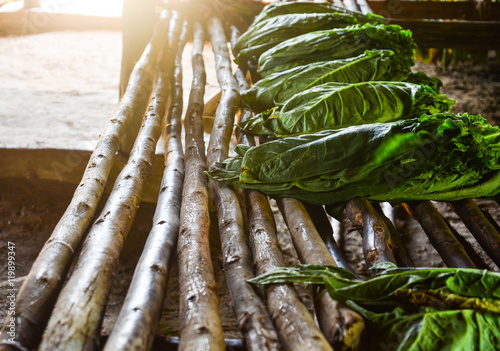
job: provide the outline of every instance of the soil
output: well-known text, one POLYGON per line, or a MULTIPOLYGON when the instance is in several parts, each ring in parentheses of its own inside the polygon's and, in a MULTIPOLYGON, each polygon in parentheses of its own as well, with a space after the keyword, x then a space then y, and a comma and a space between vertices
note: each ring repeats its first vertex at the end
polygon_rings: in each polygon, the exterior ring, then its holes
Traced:
MULTIPOLYGON (((120 63, 121 33, 112 31, 87 32, 56 32, 23 37, 0 37, 0 58, 4 64, 0 68, 2 97, 0 101, 0 148, 37 148, 92 149, 104 124, 118 102, 118 82, 120 63)), ((16 179, 0 179, 0 305, 5 306, 4 282, 7 278, 7 242, 16 244, 16 289, 22 283, 38 253, 71 199, 75 185, 59 182, 16 179)), ((491 58, 487 64, 477 65, 464 64, 446 69, 417 63, 414 69, 442 79, 445 85, 442 92, 458 101, 453 111, 481 114, 495 124, 500 124, 500 63, 491 58)), ((140 209, 122 253, 119 270, 115 278, 102 329, 103 334, 109 334, 126 293, 133 271, 150 228, 155 205, 144 203, 140 209)), ((418 224, 397 208, 395 224, 416 266, 443 266, 443 262, 418 224)), ((165 301, 162 318, 157 333, 163 336, 178 335, 178 292, 177 269, 175 263, 171 268, 168 292, 165 301)), ((341 231, 334 234, 356 272, 366 276, 367 272, 361 249, 361 237, 347 219, 342 221, 341 231)), ((457 230, 470 242, 492 270, 499 270, 483 252, 458 217, 443 204, 437 204, 438 208, 457 230)), ((225 285, 220 283, 221 309, 228 338, 240 338, 225 285)), ((286 227, 276 213, 281 244, 288 257, 289 264, 298 263, 286 227)), ((216 80, 211 49, 207 46, 205 54, 208 70, 207 97, 217 91, 216 80)), ((496 221, 500 221, 500 209, 494 201, 480 201, 481 208, 488 209, 496 221)), ((185 50, 185 100, 189 96, 190 78, 189 50, 185 50)), ((216 242, 212 256, 218 281, 224 281, 216 242)), ((1 307, 0 317, 5 317, 6 309, 1 307)), ((307 289, 300 294, 308 299, 307 289)))
POLYGON ((462 63, 455 67, 451 66, 445 69, 440 65, 425 65, 419 62, 411 69, 414 71, 423 71, 429 76, 437 77, 441 79, 443 83, 441 92, 451 98, 455 99, 456 103, 453 107, 452 112, 457 113, 481 114, 485 118, 495 125, 500 125, 500 60, 500 56, 495 56, 492 52, 489 56, 487 63, 476 65, 470 63, 462 63))

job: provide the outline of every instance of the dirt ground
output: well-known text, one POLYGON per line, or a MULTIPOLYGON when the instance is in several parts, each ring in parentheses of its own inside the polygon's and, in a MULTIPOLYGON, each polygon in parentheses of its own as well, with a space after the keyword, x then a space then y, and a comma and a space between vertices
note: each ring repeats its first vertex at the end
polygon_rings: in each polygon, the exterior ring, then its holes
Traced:
MULTIPOLYGON (((57 32, 24 37, 0 37, 0 83, 0 148, 59 148, 92 150, 99 134, 118 101, 118 84, 121 48, 121 36, 120 32, 101 31, 97 32, 57 32)), ((17 287, 22 283, 23 278, 69 202, 75 185, 48 181, 40 182, 0 178, 0 299, 0 318, 5 316, 4 282, 7 278, 7 242, 16 243, 17 287)), ((445 85, 442 92, 458 101, 453 111, 481 114, 495 124, 500 124, 500 63, 492 58, 487 64, 476 66, 465 64, 447 69, 417 64, 415 68, 442 79, 445 85)), ((136 263, 150 227, 154 204, 143 204, 126 243, 107 309, 103 327, 103 334, 109 333, 122 303, 136 263)), ((419 266, 442 266, 443 262, 417 223, 399 213, 395 223, 414 262, 419 266)), ((158 335, 176 335, 178 307, 176 265, 172 269, 163 317, 158 330, 158 335)), ((348 259, 358 272, 366 274, 366 267, 362 256, 359 233, 345 220, 343 232, 336 235, 348 259)), ((221 301, 227 338, 239 338, 225 284, 221 284, 221 301)), ((452 224, 483 256, 482 251, 463 224, 444 204, 438 204, 439 209, 452 224)), ((217 90, 211 50, 207 47, 206 54, 209 86, 206 91, 208 97, 217 90)), ((279 219, 280 242, 290 254, 289 262, 294 264, 293 252, 284 223, 279 219)), ((495 202, 481 201, 481 207, 489 210, 496 221, 500 221, 500 209, 495 202)), ((219 254, 216 249, 213 254, 218 281, 222 281, 219 254)), ((187 99, 190 82, 190 69, 186 64, 184 78, 187 99)), ((499 270, 487 257, 483 257, 491 270, 499 270)), ((189 63, 189 50, 185 51, 185 59, 189 63)))

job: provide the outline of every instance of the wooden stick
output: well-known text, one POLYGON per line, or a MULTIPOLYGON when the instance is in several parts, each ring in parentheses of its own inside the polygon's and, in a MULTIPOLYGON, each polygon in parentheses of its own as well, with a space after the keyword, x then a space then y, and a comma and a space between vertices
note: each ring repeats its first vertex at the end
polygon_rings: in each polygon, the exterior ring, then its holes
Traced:
POLYGON ((357 4, 360 9, 360 11, 364 14, 373 13, 372 9, 370 7, 367 2, 367 0, 357 0, 357 4))
POLYGON ((331 3, 336 6, 341 7, 343 7, 344 6, 341 0, 327 0, 327 2, 331 3))
MULTIPOLYGON (((121 24, 122 24, 122 47, 120 72, 119 95, 121 99, 124 94, 127 85, 130 78, 130 73, 135 63, 139 58, 154 31, 154 23, 157 19, 156 5, 154 0, 144 0, 139 3, 134 0, 123 0, 121 24)), ((119 153, 128 158, 133 147, 137 135, 140 128, 144 111, 147 108, 151 91, 147 93, 149 99, 144 99, 141 111, 138 111, 132 116, 124 135, 121 139, 119 153)))
POLYGON ((13 342, 8 334, 5 325, 0 336, 0 343, 4 344, 3 349, 7 350, 23 348, 30 349, 36 348, 39 342, 77 247, 90 224, 102 195, 118 149, 121 138, 131 117, 140 106, 142 99, 149 97, 148 93, 151 89, 156 65, 164 43, 166 39, 168 22, 164 16, 158 24, 153 37, 140 60, 135 67, 130 79, 127 90, 101 135, 80 183, 76 189, 71 202, 35 261, 28 276, 20 290, 16 302, 16 314, 15 318, 16 334, 13 342), (9 347, 8 344, 16 345, 19 347, 9 347))
POLYGON ((356 4, 356 0, 343 0, 344 7, 351 11, 356 11, 360 12, 360 9, 357 3, 356 4))
MULTIPOLYGON (((315 343, 308 338, 316 336, 316 329, 309 324, 310 315, 303 304, 297 305, 297 298, 294 291, 287 288, 277 286, 266 290, 270 310, 281 337, 282 342, 289 348, 306 349, 311 349, 313 346, 320 349, 326 346, 322 343, 315 343), (304 330, 304 335, 294 335, 291 330, 304 330), (285 306, 289 308, 286 315, 280 310, 280 306, 285 306), (299 326, 293 328, 292 321, 298 323, 299 326), (310 346, 303 346, 305 340, 310 346), (287 314, 296 316, 287 318, 287 314)), ((282 254, 279 249, 273 216, 267 198, 258 191, 248 191, 247 206, 249 210, 250 243, 257 268, 257 273, 261 274, 271 269, 285 265, 282 254)), ((364 327, 364 322, 361 316, 343 306, 343 311, 336 311, 336 302, 331 299, 326 291, 322 291, 319 298, 321 302, 320 314, 320 323, 328 341, 342 345, 352 345, 356 348, 359 343, 360 334, 364 327), (345 316, 344 321, 351 324, 345 327, 345 333, 336 326, 329 317, 338 314, 345 316), (355 314, 357 318, 350 318, 351 313, 355 314), (333 311, 329 309, 333 306, 333 311)), ((244 90, 248 89, 244 74, 241 70, 236 73, 240 89, 244 90)), ((242 133, 241 139, 245 144, 253 146, 255 141, 242 133)), ((231 31, 233 44, 237 39, 239 32, 232 26, 231 31)), ((242 112, 242 120, 249 117, 248 110, 242 112)), ((336 265, 327 252, 331 264, 336 265)), ((319 234, 315 233, 319 239, 319 234)), ((321 264, 316 261, 315 264, 321 264)))
POLYGON ((467 254, 464 249, 455 238, 446 224, 443 220, 441 215, 430 201, 420 201, 418 202, 408 203, 411 214, 420 224, 428 236, 430 241, 448 267, 467 268, 475 268, 474 264, 467 254))
POLYGON ((448 227, 455 238, 458 242, 463 248, 474 264, 476 268, 481 269, 489 269, 489 268, 485 261, 481 257, 474 249, 471 243, 466 240, 464 236, 457 231, 451 224, 449 220, 442 215, 441 217, 448 227))
POLYGON ((155 94, 156 98, 151 103, 140 130, 129 161, 120 173, 107 202, 100 215, 91 228, 83 246, 82 251, 70 279, 62 290, 58 299, 39 348, 40 351, 93 349, 99 340, 100 326, 113 275, 117 268, 120 254, 140 203, 140 199, 144 186, 151 171, 155 155, 156 144, 161 132, 161 121, 165 111, 165 103, 157 96, 166 94, 156 89, 155 94))
MULTIPOLYGON (((290 350, 331 350, 329 343, 317 327, 310 313, 300 300, 292 287, 284 284, 274 284, 265 287, 269 310, 280 335, 280 339, 285 349, 290 350)), ((257 190, 248 190, 247 195, 247 207, 249 211, 249 239, 256 267, 257 274, 263 274, 276 268, 286 266, 278 241, 274 219, 267 197, 257 190)))
MULTIPOLYGON (((378 262, 389 261, 407 267, 414 267, 414 264, 403 245, 394 225, 389 218, 386 217, 378 203, 373 208, 368 201, 355 199, 349 203, 351 209, 358 213, 358 215, 351 217, 351 220, 359 219, 359 214, 361 214, 364 224, 357 223, 363 226, 363 235, 365 260, 370 267, 378 262), (376 228, 382 231, 377 233, 376 228), (369 262, 372 258, 373 262, 369 262)), ((363 14, 368 14, 373 12, 366 0, 343 0, 348 8, 350 3, 354 2, 363 14)), ((356 11, 354 4, 352 4, 352 9, 356 11)))
POLYGON ((178 240, 178 252, 180 295, 180 317, 181 321, 179 350, 212 350, 216 351, 225 349, 217 285, 215 280, 209 245, 209 236, 210 224, 208 202, 207 176, 203 173, 207 169, 206 165, 202 118, 203 114, 203 98, 205 90, 206 78, 203 57, 204 33, 201 23, 197 22, 194 25, 194 38, 192 55, 193 75, 193 81, 189 99, 189 104, 185 119, 186 140, 185 145, 185 175, 182 206, 181 211, 181 227, 178 240))
MULTIPOLYGON (((253 277, 253 270, 251 254, 246 241, 243 218, 238 198, 232 188, 224 184, 209 180, 210 188, 217 211, 226 281, 240 329, 245 337, 246 347, 250 350, 278 350, 277 334, 262 301, 256 293, 253 286, 246 281, 253 277)), ((218 18, 213 17, 208 20, 208 28, 215 57, 218 80, 222 91, 220 103, 217 108, 214 124, 209 143, 207 157, 209 164, 226 159, 228 155, 230 138, 233 130, 234 120, 240 101, 239 89, 231 69, 231 63, 227 46, 227 41, 222 24, 218 18)))
POLYGON ((335 240, 333 236, 333 230, 323 206, 317 206, 304 203, 303 204, 313 223, 318 233, 322 239, 328 251, 334 260, 337 267, 340 267, 348 270, 355 275, 357 275, 348 262, 344 254, 340 249, 335 240))
MULTIPOLYGON (((364 320, 358 313, 332 299, 329 295, 325 288, 319 290, 317 298, 317 309, 319 324, 328 341, 333 345, 335 349, 358 349, 361 341, 361 335, 365 328, 364 320)), ((286 198, 278 199, 278 203, 291 235, 295 247, 301 261, 306 264, 331 265, 336 266, 335 261, 329 253, 302 203, 296 199, 286 198)))
MULTIPOLYGON (((280 336, 281 342, 287 350, 320 350, 329 349, 330 347, 323 335, 318 329, 311 315, 292 287, 284 284, 278 284, 264 287, 269 309, 280 336)), ((262 274, 276 268, 286 266, 284 258, 278 242, 274 217, 267 197, 259 191, 250 190, 245 193, 248 222, 249 239, 257 274, 262 274)), ((243 91, 249 89, 243 69, 238 68, 235 75, 239 90, 243 91)), ((249 146, 255 146, 255 138, 244 133, 237 127, 236 135, 239 142, 249 146)), ((244 121, 252 116, 252 112, 246 108, 241 108, 240 121, 244 121)), ((240 34, 236 26, 231 26, 231 42, 235 43, 240 34)))
MULTIPOLYGON (((394 256, 398 266, 407 267, 416 267, 403 244, 401 238, 394 225, 392 221, 386 216, 381 207, 379 203, 373 203, 373 207, 377 212, 378 216, 383 220, 386 226, 389 231, 389 240, 391 244, 392 252, 394 256)), ((390 208, 392 211, 392 206, 390 208)))
MULTIPOLYGON (((125 350, 149 350, 153 343, 164 300, 170 264, 175 253, 179 228, 179 222, 184 174, 184 158, 181 141, 183 97, 182 82, 182 54, 188 34, 187 23, 173 14, 172 19, 170 45, 165 52, 161 64, 165 66, 161 71, 158 79, 157 92, 166 93, 172 80, 172 87, 171 104, 166 123, 165 144, 165 168, 153 221, 153 225, 137 266, 125 300, 111 334, 107 340, 104 351, 125 350), (175 71, 173 79, 169 68, 173 65, 175 56, 175 71)), ((168 94, 156 94, 157 103, 167 105, 168 94)))
POLYGON ((495 263, 496 265, 500 267, 500 234, 490 222, 476 204, 474 200, 461 200, 449 204, 452 209, 456 212, 481 246, 495 263))
POLYGON ((356 198, 349 201, 346 207, 346 211, 351 221, 357 225, 362 226, 363 250, 367 266, 370 267, 383 262, 392 262, 396 264, 393 251, 390 233, 384 221, 379 215, 368 201, 364 199, 356 198))

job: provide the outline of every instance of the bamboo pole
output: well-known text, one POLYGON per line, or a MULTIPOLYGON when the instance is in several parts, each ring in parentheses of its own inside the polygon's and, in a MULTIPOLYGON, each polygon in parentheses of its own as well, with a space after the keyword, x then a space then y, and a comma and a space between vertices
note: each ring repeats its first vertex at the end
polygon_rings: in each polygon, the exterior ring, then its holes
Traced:
POLYGON ((204 173, 206 169, 205 151, 203 135, 203 98, 205 90, 206 78, 203 58, 204 32, 200 23, 196 22, 193 29, 194 37, 192 56, 193 74, 193 80, 185 122, 186 137, 185 146, 185 175, 181 213, 181 225, 178 241, 178 252, 180 295, 180 317, 181 321, 179 350, 207 350, 216 351, 225 349, 216 283, 210 253, 209 240, 210 218, 209 220, 207 177, 204 173))
POLYGON ((491 223, 477 205, 474 200, 461 200, 449 204, 452 209, 456 212, 481 246, 494 262, 498 266, 500 267, 500 235, 496 228, 491 223))
MULTIPOLYGON (((364 320, 358 313, 332 299, 329 295, 325 288, 321 288, 318 293, 317 300, 317 309, 319 324, 328 341, 333 345, 335 349, 344 350, 351 350, 360 348, 361 335, 365 328, 364 320)), ((306 264, 330 265, 335 266, 335 261, 329 253, 326 247, 313 224, 303 204, 298 200, 290 198, 283 198, 278 200, 279 206, 291 235, 295 247, 301 261, 306 264)))
POLYGON ((58 299, 39 348, 40 351, 71 350, 92 350, 99 341, 100 325, 113 276, 117 268, 120 254, 137 211, 144 186, 151 171, 155 155, 156 144, 161 132, 161 121, 165 111, 165 104, 159 96, 166 93, 158 90, 165 87, 159 86, 143 120, 140 131, 131 153, 130 160, 120 173, 107 202, 98 218, 92 226, 86 239, 72 275, 62 290, 58 299))
POLYGON ((446 224, 443 220, 441 215, 430 201, 418 201, 420 202, 408 203, 409 208, 405 206, 406 210, 410 209, 411 214, 420 224, 426 233, 430 241, 448 267, 467 268, 475 268, 474 264, 467 254, 464 249, 455 238, 446 224))
POLYGON ((158 104, 166 105, 168 97, 166 88, 172 83, 171 105, 165 127, 165 168, 153 221, 153 225, 137 266, 125 300, 111 334, 107 340, 104 350, 108 351, 127 350, 132 351, 149 350, 153 343, 164 300, 170 264, 175 253, 179 228, 179 222, 184 174, 184 158, 181 141, 183 97, 182 84, 182 54, 188 34, 187 22, 182 20, 178 15, 172 18, 169 46, 162 61, 163 66, 158 79, 157 91, 164 94, 155 94, 158 104), (172 80, 170 68, 174 63, 175 56, 175 71, 172 80))
POLYGON ((136 65, 130 79, 127 90, 105 128, 91 156, 81 181, 76 189, 71 202, 35 261, 17 297, 15 322, 16 326, 16 334, 13 339, 7 333, 6 324, 2 330, 0 337, 0 350, 32 349, 37 347, 77 247, 91 222, 103 193, 121 139, 129 121, 135 112, 142 105, 142 101, 149 98, 156 65, 166 36, 168 22, 164 15, 157 25, 152 39, 140 60, 136 65))
MULTIPOLYGON (((247 350, 278 350, 277 334, 263 303, 251 284, 246 281, 254 276, 253 271, 252 260, 245 233, 243 217, 238 197, 232 188, 226 185, 210 180, 209 182, 212 195, 217 212, 221 242, 226 283, 230 294, 233 308, 238 321, 239 327, 245 338, 247 350)), ((230 56, 227 47, 227 41, 222 24, 218 18, 213 17, 208 20, 208 28, 214 53, 218 80, 222 91, 221 99, 216 112, 214 124, 209 143, 207 156, 208 164, 224 160, 228 157, 230 139, 233 131, 234 119, 240 100, 238 85, 232 73, 230 56)))

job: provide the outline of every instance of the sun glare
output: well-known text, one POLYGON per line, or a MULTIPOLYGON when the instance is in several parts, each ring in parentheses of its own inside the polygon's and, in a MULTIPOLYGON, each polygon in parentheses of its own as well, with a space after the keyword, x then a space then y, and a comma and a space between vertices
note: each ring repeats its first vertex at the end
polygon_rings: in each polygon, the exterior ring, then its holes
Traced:
POLYGON ((94 16, 115 17, 120 17, 122 14, 122 0, 41 0, 28 0, 24 1, 0 0, 0 4, 5 3, 0 9, 1 12, 6 12, 17 11, 25 7, 32 7, 34 11, 41 11, 49 13, 68 13, 94 16))

